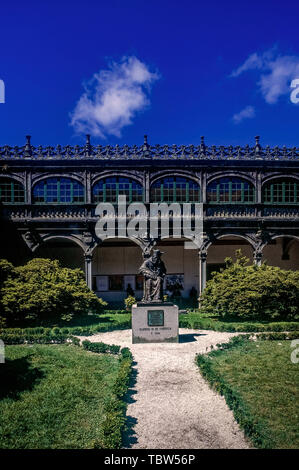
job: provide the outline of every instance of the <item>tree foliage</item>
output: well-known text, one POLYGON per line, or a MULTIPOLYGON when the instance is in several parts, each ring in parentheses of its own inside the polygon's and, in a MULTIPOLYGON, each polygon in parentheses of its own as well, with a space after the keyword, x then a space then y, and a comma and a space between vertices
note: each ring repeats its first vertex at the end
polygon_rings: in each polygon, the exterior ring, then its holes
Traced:
POLYGON ((239 250, 236 252, 237 258, 235 263, 231 258, 226 258, 226 268, 218 273, 214 273, 211 280, 209 280, 200 298, 201 311, 208 314, 217 313, 223 317, 239 317, 243 319, 256 319, 261 318, 270 319, 299 320, 299 271, 284 270, 278 267, 269 266, 264 263, 260 266, 253 265, 249 265, 249 259, 243 256, 239 250))
POLYGON ((83 273, 80 269, 73 269, 61 267, 59 261, 39 258, 35 258, 23 266, 15 267, 5 260, 0 260, 0 298, 1 316, 11 322, 27 319, 32 319, 55 316, 65 320, 70 320, 74 315, 88 313, 100 313, 103 307, 107 303, 100 299, 87 287, 83 273))

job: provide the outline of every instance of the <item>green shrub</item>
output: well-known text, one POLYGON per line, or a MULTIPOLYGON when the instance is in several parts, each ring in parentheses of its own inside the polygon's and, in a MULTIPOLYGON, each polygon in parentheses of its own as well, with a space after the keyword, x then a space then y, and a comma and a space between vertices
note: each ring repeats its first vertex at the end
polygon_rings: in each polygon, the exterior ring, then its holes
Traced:
POLYGON ((0 315, 8 321, 12 323, 20 320, 42 318, 52 316, 56 316, 64 320, 69 320, 75 315, 83 314, 87 312, 100 313, 103 311, 103 307, 107 305, 103 300, 98 298, 87 286, 81 269, 71 269, 61 267, 58 261, 54 260, 35 258, 23 266, 12 268, 7 261, 3 260, 1 263, 0 274, 3 280, 1 288, 0 306, 1 308, 0 315))
POLYGON ((125 394, 127 392, 130 376, 131 367, 132 361, 130 358, 122 358, 121 356, 121 361, 120 367, 116 381, 114 385, 114 392, 117 397, 122 398, 125 394))
POLYGON ((136 298, 134 296, 130 295, 124 300, 124 301, 126 308, 127 311, 131 311, 132 306, 136 303, 136 298))
POLYGON ((92 352, 99 353, 103 353, 118 354, 120 350, 120 346, 116 345, 110 345, 100 342, 91 342, 85 339, 82 343, 83 348, 92 352))
POLYGON ((132 359, 132 354, 129 348, 127 347, 125 347, 121 349, 120 352, 123 358, 128 358, 132 359))
MULTIPOLYGON (((179 319, 179 327, 182 328, 190 328, 192 327, 189 322, 188 320, 183 320, 179 319)), ((196 327, 194 326, 194 328, 198 328, 196 327)))
POLYGON ((268 266, 264 263, 260 266, 252 265, 248 265, 248 259, 237 252, 237 259, 234 264, 231 258, 226 258, 226 268, 218 273, 214 273, 212 279, 208 281, 206 286, 200 299, 201 309, 201 313, 208 314, 216 313, 224 318, 256 319, 261 318, 271 320, 277 319, 282 320, 299 320, 299 271, 289 271, 283 270, 277 267, 268 266))

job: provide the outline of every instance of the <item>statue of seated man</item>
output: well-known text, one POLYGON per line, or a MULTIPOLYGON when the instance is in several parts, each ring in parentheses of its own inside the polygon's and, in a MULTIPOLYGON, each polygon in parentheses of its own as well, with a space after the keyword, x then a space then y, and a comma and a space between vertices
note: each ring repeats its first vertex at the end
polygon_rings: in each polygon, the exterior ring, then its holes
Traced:
POLYGON ((144 261, 138 272, 144 276, 144 293, 143 297, 142 302, 163 302, 163 284, 164 278, 166 274, 166 269, 160 255, 164 253, 159 250, 153 250, 153 254, 149 258, 144 261))

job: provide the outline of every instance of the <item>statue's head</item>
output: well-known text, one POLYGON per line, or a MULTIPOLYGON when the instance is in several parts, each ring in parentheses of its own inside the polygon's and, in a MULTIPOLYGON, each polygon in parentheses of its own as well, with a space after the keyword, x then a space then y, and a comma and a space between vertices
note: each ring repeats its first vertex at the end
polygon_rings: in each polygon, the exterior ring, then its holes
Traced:
POLYGON ((156 261, 160 260, 161 256, 164 252, 162 252, 159 250, 153 250, 152 259, 153 262, 158 262, 156 261))

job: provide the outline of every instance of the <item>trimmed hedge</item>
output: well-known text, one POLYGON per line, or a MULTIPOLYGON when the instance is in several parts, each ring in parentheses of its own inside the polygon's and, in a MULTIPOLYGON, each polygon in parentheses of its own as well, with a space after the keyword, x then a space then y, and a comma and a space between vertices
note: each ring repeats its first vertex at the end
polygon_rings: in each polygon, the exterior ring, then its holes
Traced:
POLYGON ((203 317, 203 318, 198 320, 190 319, 179 319, 179 328, 201 329, 212 330, 222 332, 256 332, 279 331, 299 331, 299 322, 272 322, 265 324, 260 324, 252 322, 235 322, 225 322, 207 318, 203 317))
POLYGON ((288 340, 299 339, 299 331, 294 331, 290 332, 274 332, 262 333, 257 335, 257 338, 263 340, 270 340, 268 341, 275 340, 288 340))
POLYGON ((26 332, 22 334, 18 333, 5 333, 0 333, 0 338, 6 345, 25 344, 62 344, 68 342, 78 345, 80 343, 79 339, 71 335, 59 333, 57 334, 51 332, 41 333, 36 333, 34 334, 26 332))
POLYGON ((86 350, 96 353, 102 353, 119 354, 120 350, 120 346, 114 345, 109 345, 102 342, 91 342, 85 339, 82 343, 83 348, 86 350))
POLYGON ((110 325, 102 325, 87 327, 61 327, 47 328, 43 327, 23 328, 4 328, 0 329, 0 338, 3 335, 15 335, 15 334, 24 336, 28 334, 33 335, 43 334, 66 335, 90 336, 98 332, 106 332, 115 330, 120 329, 131 329, 131 320, 123 320, 123 321, 110 325))

